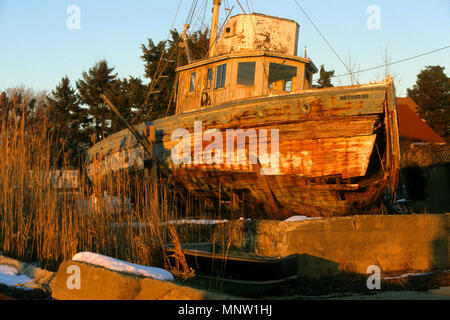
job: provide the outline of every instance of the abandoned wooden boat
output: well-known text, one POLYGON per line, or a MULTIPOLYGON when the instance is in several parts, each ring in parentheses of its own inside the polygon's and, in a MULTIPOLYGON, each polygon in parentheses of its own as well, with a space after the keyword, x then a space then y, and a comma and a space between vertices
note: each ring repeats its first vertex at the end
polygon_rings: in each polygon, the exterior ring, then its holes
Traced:
MULTIPOLYGON (((274 257, 262 256, 240 250, 223 248, 221 245, 210 242, 203 243, 191 243, 181 244, 181 250, 188 266, 194 269, 196 275, 206 278, 215 279, 225 282, 246 285, 252 285, 263 286, 282 283, 294 279, 298 278, 298 255, 295 254, 284 257, 274 257)), ((165 251, 174 267, 177 262, 176 257, 177 250, 173 245, 169 244, 165 246, 165 251)))
MULTIPOLYGON (((212 36, 209 57, 191 62, 177 69, 178 82, 175 115, 138 125, 135 129, 153 147, 149 154, 129 130, 120 131, 95 144, 87 153, 87 172, 90 177, 103 175, 122 170, 143 171, 154 155, 157 162, 165 167, 175 179, 199 197, 219 199, 235 204, 261 204, 279 218, 295 214, 311 216, 338 216, 373 212, 383 194, 392 196, 397 185, 399 162, 398 125, 394 84, 390 77, 380 83, 319 89, 312 88, 312 76, 318 70, 310 58, 297 56, 299 25, 291 20, 253 13, 231 17, 216 42, 212 36)), ((218 12, 220 1, 214 0, 212 35, 217 34, 218 12)))

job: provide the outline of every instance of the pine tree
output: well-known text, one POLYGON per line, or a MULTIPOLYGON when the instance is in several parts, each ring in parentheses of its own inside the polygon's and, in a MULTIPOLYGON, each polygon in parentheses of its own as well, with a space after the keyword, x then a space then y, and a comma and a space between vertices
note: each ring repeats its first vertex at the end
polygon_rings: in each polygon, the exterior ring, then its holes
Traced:
MULTIPOLYGON (((139 110, 144 103, 148 88, 149 87, 142 83, 141 79, 130 76, 128 79, 126 78, 114 80, 106 91, 108 98, 115 106, 124 118, 131 123, 135 117, 137 110, 139 110)), ((114 115, 111 120, 111 132, 116 132, 127 127, 114 115)))
POLYGON ((334 75, 335 71, 334 70, 326 71, 324 67, 324 65, 321 65, 319 73, 319 77, 320 76, 317 82, 318 84, 318 88, 333 87, 333 84, 331 83, 331 79, 334 75))
POLYGON ((93 119, 95 141, 98 141, 106 137, 111 131, 112 114, 106 104, 101 97, 102 93, 107 93, 111 88, 113 83, 117 76, 116 74, 113 74, 114 68, 110 68, 106 60, 101 60, 94 65, 88 72, 83 72, 82 76, 83 78, 77 81, 77 86, 81 102, 87 106, 89 115, 93 119))
POLYGON ((61 153, 67 157, 58 160, 60 165, 67 161, 72 165, 77 165, 79 154, 89 146, 87 134, 85 128, 88 127, 89 121, 86 110, 81 108, 79 98, 75 91, 70 84, 68 76, 62 78, 60 82, 47 98, 48 106, 47 116, 49 117, 49 123, 54 131, 53 136, 55 140, 54 144, 64 152, 61 153))
POLYGON ((418 74, 416 83, 411 89, 407 89, 407 96, 413 99, 419 107, 417 111, 430 127, 434 129, 439 135, 448 141, 450 141, 450 79, 444 72, 445 67, 437 66, 428 66, 418 74))

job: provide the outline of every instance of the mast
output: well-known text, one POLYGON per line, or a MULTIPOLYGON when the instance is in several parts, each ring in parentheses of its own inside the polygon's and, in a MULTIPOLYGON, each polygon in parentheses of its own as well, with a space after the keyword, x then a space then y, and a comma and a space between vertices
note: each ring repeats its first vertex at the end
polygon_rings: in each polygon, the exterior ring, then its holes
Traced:
POLYGON ((221 0, 213 0, 213 15, 212 20, 210 37, 209 50, 209 57, 210 57, 214 56, 215 52, 215 45, 217 36, 218 28, 219 10, 221 2, 221 0))
POLYGON ((184 27, 184 31, 182 32, 181 37, 182 37, 185 50, 188 62, 188 63, 192 63, 193 59, 190 49, 187 37, 187 29, 189 28, 189 24, 186 24, 184 27))

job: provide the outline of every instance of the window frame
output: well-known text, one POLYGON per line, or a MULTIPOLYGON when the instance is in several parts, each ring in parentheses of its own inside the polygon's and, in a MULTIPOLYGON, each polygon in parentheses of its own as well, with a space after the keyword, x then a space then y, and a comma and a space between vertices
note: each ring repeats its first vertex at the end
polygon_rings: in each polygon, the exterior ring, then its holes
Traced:
POLYGON ((195 92, 196 90, 196 71, 194 71, 190 73, 189 80, 189 88, 188 92, 191 93, 195 92))
POLYGON ((214 87, 215 90, 225 88, 226 84, 226 77, 227 67, 227 63, 222 64, 218 65, 215 67, 216 71, 214 87))
POLYGON ((294 87, 294 78, 298 79, 298 71, 300 66, 296 65, 286 64, 286 61, 280 62, 273 61, 269 61, 268 64, 268 70, 267 85, 270 90, 274 90, 286 92, 295 92, 297 89, 298 84, 298 80, 297 81, 296 85, 294 87), (271 71, 273 71, 272 72, 281 67, 284 67, 282 68, 288 67, 293 69, 291 70, 295 69, 295 74, 289 79, 282 79, 275 81, 271 81, 271 71), (281 80, 283 81, 283 88, 281 89, 274 89, 272 85, 270 84, 275 83, 281 80), (286 90, 287 85, 290 81, 290 91, 286 90), (277 65, 274 70, 271 70, 271 65, 277 65))
POLYGON ((205 88, 208 90, 213 89, 214 85, 214 72, 213 67, 209 68, 208 67, 206 74, 206 81, 205 88), (211 76, 211 78, 208 77, 211 76))
POLYGON ((241 61, 243 62, 238 62, 237 67, 236 84, 248 87, 253 87, 255 86, 256 74, 256 61, 241 61), (252 74, 253 72, 252 78, 251 85, 249 81, 249 83, 245 83, 239 82, 240 76, 240 70, 240 65, 244 65, 242 64, 252 65, 252 74))

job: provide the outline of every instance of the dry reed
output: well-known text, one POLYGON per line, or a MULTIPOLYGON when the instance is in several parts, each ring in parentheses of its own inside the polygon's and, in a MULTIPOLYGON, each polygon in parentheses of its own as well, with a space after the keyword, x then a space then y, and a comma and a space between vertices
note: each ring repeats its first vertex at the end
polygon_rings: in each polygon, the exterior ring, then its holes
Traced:
POLYGON ((37 262, 43 267, 54 269, 61 261, 69 259, 77 252, 88 251, 99 253, 131 262, 146 265, 164 265, 168 260, 161 248, 165 243, 203 237, 202 232, 195 233, 186 227, 169 228, 161 222, 175 219, 179 217, 188 218, 199 217, 201 205, 189 195, 183 198, 178 197, 181 193, 176 186, 161 182, 161 178, 146 174, 137 177, 125 172, 118 173, 113 177, 101 177, 97 174, 89 181, 81 174, 79 190, 68 192, 57 191, 49 173, 57 168, 55 159, 65 150, 57 150, 51 141, 57 141, 50 130, 45 114, 41 114, 39 119, 30 124, 25 113, 20 111, 20 105, 16 104, 13 109, 1 109, 0 146, 2 150, 0 154, 0 250, 5 254, 29 262, 37 262))

